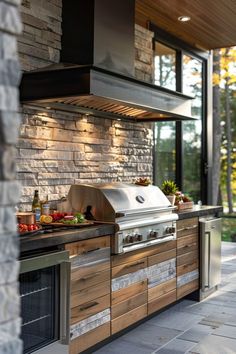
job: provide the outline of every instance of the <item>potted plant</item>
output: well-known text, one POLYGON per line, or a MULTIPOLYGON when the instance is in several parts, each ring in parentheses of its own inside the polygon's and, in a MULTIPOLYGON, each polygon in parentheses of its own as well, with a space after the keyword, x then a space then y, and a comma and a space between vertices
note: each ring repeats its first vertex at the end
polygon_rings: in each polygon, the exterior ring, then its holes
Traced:
POLYGON ((192 208, 193 206, 193 202, 191 198, 187 194, 183 194, 181 191, 177 191, 176 194, 175 204, 178 208, 178 210, 182 210, 192 208))
POLYGON ((178 189, 177 186, 174 181, 170 180, 165 180, 162 185, 162 191, 166 196, 172 205, 174 206, 175 202, 176 195, 174 194, 176 193, 178 189))

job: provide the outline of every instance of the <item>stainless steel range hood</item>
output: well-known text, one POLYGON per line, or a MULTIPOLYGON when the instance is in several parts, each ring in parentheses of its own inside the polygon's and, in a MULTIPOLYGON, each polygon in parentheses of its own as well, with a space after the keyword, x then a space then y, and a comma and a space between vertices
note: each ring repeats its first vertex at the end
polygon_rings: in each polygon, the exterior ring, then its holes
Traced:
POLYGON ((134 44, 134 22, 135 0, 72 0, 68 1, 64 0, 63 6, 61 63, 52 65, 35 71, 23 73, 20 89, 21 102, 66 111, 87 113, 103 117, 142 121, 165 120, 185 120, 194 119, 191 115, 191 97, 135 79, 134 74, 134 63, 135 59, 134 44))

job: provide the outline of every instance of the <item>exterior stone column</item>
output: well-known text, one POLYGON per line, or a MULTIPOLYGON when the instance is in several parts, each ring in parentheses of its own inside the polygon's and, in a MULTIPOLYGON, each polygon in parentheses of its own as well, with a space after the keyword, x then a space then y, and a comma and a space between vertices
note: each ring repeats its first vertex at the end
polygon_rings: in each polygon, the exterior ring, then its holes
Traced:
POLYGON ((20 121, 19 108, 18 86, 20 79, 20 68, 17 55, 17 40, 16 36, 20 33, 22 28, 19 10, 20 0, 0 0, 0 354, 20 354, 22 350, 22 344, 19 338, 21 324, 19 315, 20 306, 18 286, 17 282, 19 269, 19 263, 17 260, 19 252, 15 215, 15 205, 19 202, 20 190, 19 186, 15 179, 15 145, 17 141, 20 121))

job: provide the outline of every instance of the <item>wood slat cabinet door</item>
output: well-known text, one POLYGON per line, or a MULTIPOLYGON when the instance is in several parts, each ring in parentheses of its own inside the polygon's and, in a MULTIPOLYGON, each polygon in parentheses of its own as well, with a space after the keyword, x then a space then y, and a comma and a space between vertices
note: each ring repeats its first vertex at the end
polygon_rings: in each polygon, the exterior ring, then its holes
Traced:
POLYGON ((77 354, 94 345, 104 339, 110 336, 110 294, 111 284, 110 235, 72 243, 65 245, 65 249, 69 250, 72 268, 71 277, 71 307, 70 334, 71 338, 70 347, 70 354, 77 354))
POLYGON ((199 232, 198 217, 177 221, 177 300, 191 293, 199 288, 199 232))
POLYGON ((112 334, 116 333, 125 328, 147 316, 147 277, 146 273, 147 265, 147 257, 143 257, 142 250, 139 253, 131 254, 126 257, 117 255, 118 256, 113 256, 112 265, 113 263, 112 272, 112 280, 111 287, 112 291, 111 296, 111 330, 112 334))
POLYGON ((169 249, 164 251, 165 252, 158 253, 148 257, 148 268, 147 272, 148 280, 148 315, 163 308, 169 304, 176 301, 176 243, 171 242, 166 243, 167 244, 169 243, 169 249))

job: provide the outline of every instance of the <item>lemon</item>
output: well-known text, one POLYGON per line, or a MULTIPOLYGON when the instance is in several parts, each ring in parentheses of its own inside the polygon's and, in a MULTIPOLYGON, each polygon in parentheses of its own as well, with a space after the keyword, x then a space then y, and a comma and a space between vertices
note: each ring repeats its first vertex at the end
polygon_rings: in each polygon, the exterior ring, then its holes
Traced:
POLYGON ((45 215, 41 215, 40 218, 40 222, 43 223, 44 223, 44 221, 45 215))
POLYGON ((41 215, 40 220, 40 222, 49 224, 50 223, 54 220, 53 219, 50 215, 41 215))

